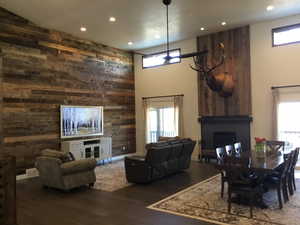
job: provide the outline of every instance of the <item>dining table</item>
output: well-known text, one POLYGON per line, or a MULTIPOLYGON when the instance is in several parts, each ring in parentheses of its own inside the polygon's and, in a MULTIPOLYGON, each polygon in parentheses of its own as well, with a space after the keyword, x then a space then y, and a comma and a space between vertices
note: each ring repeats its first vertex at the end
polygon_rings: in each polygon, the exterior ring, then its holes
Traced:
MULTIPOLYGON (((284 151, 284 153, 280 151, 275 153, 260 155, 262 154, 257 154, 256 151, 252 150, 253 151, 246 151, 241 153, 241 155, 236 155, 233 157, 239 157, 244 159, 248 159, 249 164, 248 165, 249 169, 255 173, 258 178, 257 180, 260 182, 264 182, 264 178, 270 174, 271 174, 276 170, 283 166, 285 155, 290 153, 292 151, 284 151)), ((248 205, 249 203, 247 196, 236 196, 238 197, 234 198, 232 202, 234 202, 238 204, 248 205)), ((257 197, 255 204, 255 206, 262 208, 268 208, 267 204, 263 201, 263 194, 265 193, 261 193, 261 195, 257 197)), ((216 168, 220 170, 224 169, 226 165, 219 162, 216 164, 216 168)))

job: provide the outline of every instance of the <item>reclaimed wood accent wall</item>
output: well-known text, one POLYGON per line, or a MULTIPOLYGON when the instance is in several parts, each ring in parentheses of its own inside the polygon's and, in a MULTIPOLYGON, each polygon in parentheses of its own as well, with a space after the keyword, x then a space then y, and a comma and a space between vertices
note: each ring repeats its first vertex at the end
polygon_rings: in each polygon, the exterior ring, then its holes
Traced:
POLYGON ((1 84, 3 89, 3 120, 2 118, 4 148, 0 149, 6 153, 17 157, 17 167, 22 169, 32 167, 36 157, 44 148, 60 149, 60 105, 71 105, 104 106, 104 136, 112 136, 113 154, 114 156, 135 151, 135 95, 133 61, 133 53, 105 46, 91 41, 80 39, 65 33, 42 28, 0 7, 0 48, 2 52, 3 63, 2 72, 3 76, 1 84), (121 150, 125 145, 125 151, 121 150))
POLYGON ((3 97, 2 80, 2 57, 1 48, 0 50, 0 158, 3 153, 3 151, 1 151, 2 148, 3 150, 3 129, 2 122, 3 124, 2 120, 3 104, 3 97))
POLYGON ((16 161, 15 157, 0 157, 0 224, 7 225, 15 225, 17 224, 16 209, 16 172, 15 174, 16 168, 16 161))
POLYGON ((198 75, 198 90, 199 112, 199 117, 208 116, 240 116, 238 115, 248 116, 252 114, 251 99, 251 88, 250 65, 250 35, 249 26, 239 28, 198 37, 197 40, 197 44, 198 50, 202 50, 206 49, 209 51, 208 60, 208 65, 215 65, 220 58, 221 51, 219 51, 218 45, 220 42, 224 43, 226 57, 225 64, 217 69, 214 73, 227 72, 233 75, 235 83, 235 87, 233 95, 227 98, 221 97, 215 92, 212 92, 204 81, 198 75))

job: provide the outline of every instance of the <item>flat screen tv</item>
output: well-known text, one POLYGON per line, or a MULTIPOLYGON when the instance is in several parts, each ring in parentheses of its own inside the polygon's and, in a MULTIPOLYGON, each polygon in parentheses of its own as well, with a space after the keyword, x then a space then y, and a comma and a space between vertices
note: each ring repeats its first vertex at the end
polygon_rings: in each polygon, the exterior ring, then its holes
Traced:
POLYGON ((71 138, 88 136, 92 136, 103 135, 103 106, 75 106, 61 105, 60 111, 61 119, 61 138, 71 138))

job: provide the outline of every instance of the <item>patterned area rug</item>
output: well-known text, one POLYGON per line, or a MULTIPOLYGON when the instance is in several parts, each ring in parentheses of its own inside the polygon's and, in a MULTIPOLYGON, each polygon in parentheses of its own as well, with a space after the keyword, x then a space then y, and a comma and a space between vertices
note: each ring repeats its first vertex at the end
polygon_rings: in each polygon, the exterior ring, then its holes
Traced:
MULTIPOLYGON (((160 211, 183 216, 217 224, 244 225, 300 225, 300 192, 298 189, 295 194, 290 197, 290 201, 284 205, 282 210, 278 209, 277 192, 269 192, 264 195, 264 200, 270 208, 266 209, 254 208, 253 212, 254 216, 250 218, 250 207, 236 204, 232 204, 232 209, 231 214, 227 214, 227 198, 226 200, 227 193, 225 192, 223 200, 220 196, 220 174, 190 187, 150 206, 148 208, 160 211)), ((225 190, 228 188, 225 185, 225 190)))
POLYGON ((125 161, 122 160, 103 165, 96 167, 95 171, 96 175, 96 182, 94 186, 94 189, 111 192, 130 186, 131 184, 127 182, 125 172, 124 162, 125 161))

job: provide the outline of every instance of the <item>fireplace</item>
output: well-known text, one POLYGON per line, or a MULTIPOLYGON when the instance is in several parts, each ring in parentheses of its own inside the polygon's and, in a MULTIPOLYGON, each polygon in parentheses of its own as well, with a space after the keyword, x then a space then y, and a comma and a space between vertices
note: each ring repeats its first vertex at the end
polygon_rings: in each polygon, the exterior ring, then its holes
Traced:
POLYGON ((250 148, 250 124, 252 121, 252 117, 246 116, 206 116, 198 119, 201 124, 201 143, 202 157, 207 158, 216 158, 215 149, 217 147, 222 147, 226 145, 232 144, 236 142, 241 142, 243 150, 248 151, 250 148))
POLYGON ((213 147, 215 148, 220 147, 224 147, 225 145, 229 145, 236 142, 236 133, 234 132, 214 132, 213 135, 213 147))

